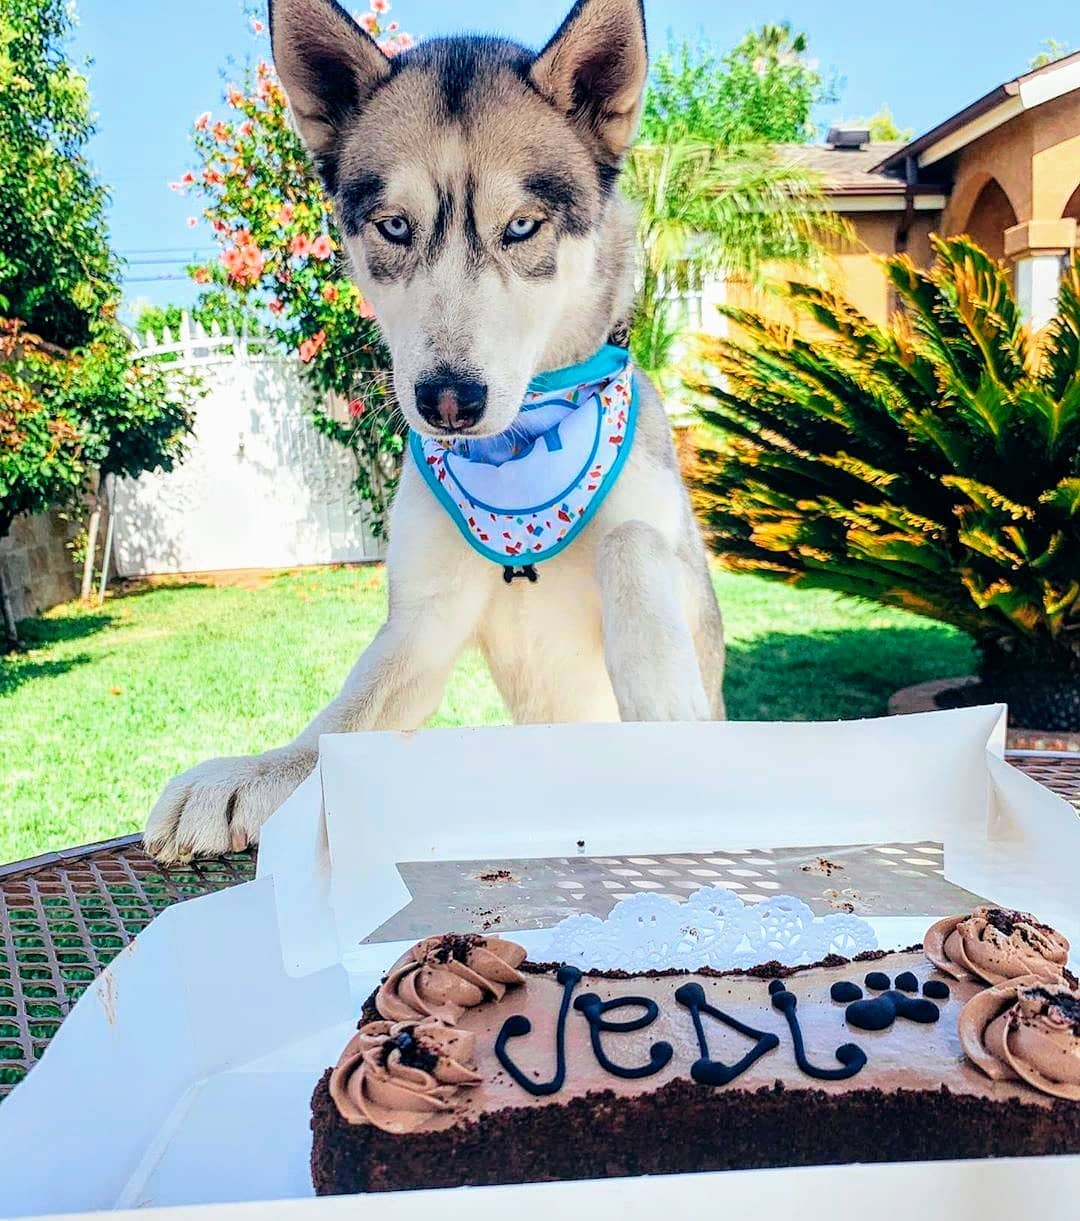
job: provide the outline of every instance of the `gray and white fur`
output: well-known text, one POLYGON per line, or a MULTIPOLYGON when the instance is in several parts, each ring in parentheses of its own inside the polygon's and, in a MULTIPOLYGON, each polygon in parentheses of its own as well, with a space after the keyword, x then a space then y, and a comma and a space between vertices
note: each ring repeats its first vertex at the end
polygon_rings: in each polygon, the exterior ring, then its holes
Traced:
MULTIPOLYGON (((585 360, 629 320, 633 302, 635 216, 617 190, 618 171, 636 129, 648 67, 641 0, 580 0, 539 55, 504 40, 482 37, 434 39, 389 59, 334 0, 271 0, 271 27, 275 62, 297 125, 333 201, 358 286, 373 306, 391 352, 396 397, 411 427, 436 436, 491 436, 512 426, 532 376, 585 360)), ((437 708, 455 661, 466 646, 478 644, 516 722, 721 719, 724 637, 704 547, 677 467, 666 414, 652 385, 638 374, 639 423, 631 454, 615 487, 574 545, 541 565, 539 583, 504 582, 501 568, 470 549, 412 465, 406 464, 389 524, 389 616, 333 701, 288 745, 263 754, 206 761, 171 781, 151 812, 145 834, 148 849, 164 861, 221 853, 256 841, 263 822, 314 767, 321 733, 417 729, 437 708)))

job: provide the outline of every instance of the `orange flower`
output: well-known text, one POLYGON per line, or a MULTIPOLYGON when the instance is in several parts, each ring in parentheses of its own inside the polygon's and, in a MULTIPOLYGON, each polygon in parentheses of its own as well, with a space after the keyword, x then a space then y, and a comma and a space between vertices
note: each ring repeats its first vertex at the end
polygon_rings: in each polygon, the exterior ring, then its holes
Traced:
POLYGON ((373 36, 379 33, 379 29, 378 18, 374 12, 364 12, 358 19, 360 25, 364 31, 373 36))
POLYGON ((209 283, 211 279, 211 275, 208 268, 200 266, 195 269, 192 277, 195 283, 202 285, 209 283))
POLYGON ((283 304, 279 299, 276 298, 269 300, 268 307, 271 313, 275 315, 280 315, 284 308, 283 304))
POLYGON ((219 120, 213 125, 212 132, 215 139, 220 142, 224 142, 229 139, 230 131, 229 127, 223 122, 219 120))
POLYGON ((238 137, 244 138, 248 137, 252 134, 254 129, 253 124, 250 120, 246 120, 240 124, 237 130, 238 137))
POLYGON ((306 234, 298 233, 293 238, 290 245, 290 253, 295 256, 300 257, 306 257, 311 251, 312 245, 311 240, 306 234))
POLYGON ((324 260, 330 257, 333 249, 331 241, 327 235, 321 234, 311 245, 310 252, 313 258, 324 260))
POLYGON ((364 401, 358 398, 351 401, 348 407, 349 416, 354 419, 360 418, 366 412, 366 405, 364 401))
POLYGON ((334 284, 327 284, 322 290, 321 294, 324 301, 331 303, 337 300, 339 296, 339 290, 334 284))
POLYGON ((374 319, 376 315, 373 307, 369 301, 365 298, 361 298, 358 303, 357 307, 359 315, 363 318, 368 319, 374 319))
POLYGON ((210 122, 211 116, 210 112, 203 112, 195 121, 194 126, 196 131, 206 131, 210 122))
POLYGON ((222 185, 225 181, 224 175, 218 171, 213 169, 205 169, 203 176, 204 183, 208 185, 222 185))
POLYGON ((265 256, 246 231, 241 231, 236 236, 236 245, 222 253, 221 260, 230 277, 241 284, 255 284, 262 274, 265 267, 265 256))
POLYGON ((227 88, 226 93, 226 98, 230 106, 239 107, 245 99, 242 91, 234 85, 230 84, 227 88))
POLYGON ((278 217, 280 224, 285 225, 291 223, 295 215, 295 210, 292 204, 286 203, 281 206, 278 217))
POLYGON ((305 363, 310 363, 325 344, 326 338, 326 331, 320 330, 309 339, 301 343, 299 350, 301 360, 305 363))

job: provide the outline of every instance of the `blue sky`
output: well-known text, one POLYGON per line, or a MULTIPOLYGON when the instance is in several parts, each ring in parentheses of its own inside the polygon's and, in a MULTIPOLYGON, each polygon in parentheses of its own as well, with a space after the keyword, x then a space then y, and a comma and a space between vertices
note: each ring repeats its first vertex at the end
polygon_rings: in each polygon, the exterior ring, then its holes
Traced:
MULTIPOLYGON (((262 52, 267 44, 251 35, 237 0, 80 0, 75 57, 94 61, 88 70, 99 129, 91 147, 91 158, 113 193, 110 221, 115 247, 131 260, 126 287, 129 303, 140 296, 160 303, 189 301, 194 293, 175 258, 211 245, 206 229, 188 230, 186 220, 196 207, 166 186, 191 164, 190 125, 197 113, 220 108, 227 62, 262 52)), ((921 132, 1023 69, 1047 37, 1080 47, 1080 11, 1073 0, 1045 0, 1017 9, 998 0, 909 0, 902 6, 851 0, 754 0, 749 4, 720 5, 714 0, 646 0, 652 47, 662 47, 669 31, 677 38, 706 38, 726 49, 749 28, 767 21, 787 20, 809 35, 811 51, 825 71, 839 74, 841 98, 818 116, 823 125, 836 118, 869 114, 888 102, 900 125, 921 132)), ((444 0, 396 0, 393 16, 416 37, 472 29, 500 32, 531 45, 541 44, 561 20, 571 0, 474 0, 469 4, 451 4, 444 0)))

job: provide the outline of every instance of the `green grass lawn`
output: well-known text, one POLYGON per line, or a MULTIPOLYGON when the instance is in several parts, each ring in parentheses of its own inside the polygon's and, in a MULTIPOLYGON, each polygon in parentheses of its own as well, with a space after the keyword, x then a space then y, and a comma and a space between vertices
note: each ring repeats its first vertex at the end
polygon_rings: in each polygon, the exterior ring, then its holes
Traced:
MULTIPOLYGON (((101 611, 69 605, 22 624, 25 652, 0 661, 0 862, 138 830, 157 792, 171 775, 209 756, 257 751, 286 742, 331 695, 383 619, 386 599, 382 568, 304 570, 225 588, 193 583, 147 589, 110 599, 101 611)), ((867 607, 825 593, 798 592, 751 577, 717 574, 716 583, 727 622, 730 656, 727 691, 730 716, 740 719, 834 719, 882 714, 891 691, 911 683, 970 671, 971 647, 959 633, 904 614, 867 607)), ((480 659, 469 655, 458 666, 434 726, 505 722, 506 713, 480 659)))

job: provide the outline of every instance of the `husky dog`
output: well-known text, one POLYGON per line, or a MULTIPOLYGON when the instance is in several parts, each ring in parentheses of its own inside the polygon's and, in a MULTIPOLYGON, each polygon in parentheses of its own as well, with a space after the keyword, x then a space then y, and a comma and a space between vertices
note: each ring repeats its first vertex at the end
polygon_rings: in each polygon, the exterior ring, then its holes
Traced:
MULTIPOLYGON (((580 0, 540 54, 488 36, 433 39, 390 59, 334 0, 270 0, 273 53, 295 122, 332 200, 359 287, 372 304, 390 349, 397 400, 413 431, 446 439, 492 437, 513 427, 532 377, 587 360, 614 335, 625 339, 634 290, 634 215, 616 189, 620 165, 635 134, 648 69, 642 0, 580 0)), ((341 692, 290 744, 260 755, 206 761, 171 781, 151 812, 144 838, 149 850, 164 861, 220 853, 256 842, 262 823, 314 768, 321 733, 416 729, 436 710, 455 661, 466 646, 477 643, 516 722, 686 720, 722 718, 723 632, 704 547, 680 478, 665 412, 651 384, 636 374, 637 432, 617 482, 572 546, 542 565, 538 581, 507 581, 498 566, 469 547, 413 463, 406 462, 392 514, 388 558, 389 618, 351 671, 341 692)))

